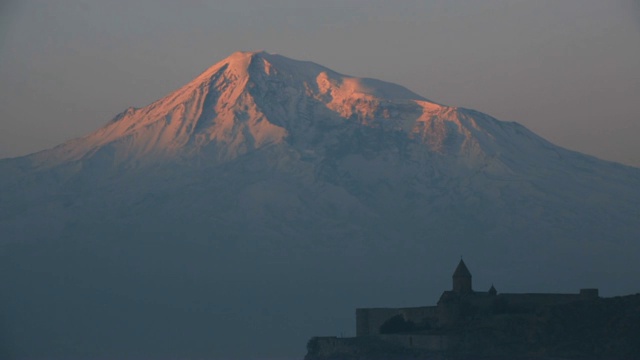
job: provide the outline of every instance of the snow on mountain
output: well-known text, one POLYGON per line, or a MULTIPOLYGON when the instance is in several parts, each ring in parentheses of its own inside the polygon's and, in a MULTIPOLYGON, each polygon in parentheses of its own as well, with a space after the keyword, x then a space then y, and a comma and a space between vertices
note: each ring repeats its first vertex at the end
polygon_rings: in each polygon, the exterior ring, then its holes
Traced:
POLYGON ((149 357, 256 357, 302 355, 307 337, 320 333, 353 332, 352 309, 361 306, 432 304, 447 284, 452 267, 461 253, 471 265, 480 291, 494 282, 499 291, 576 291, 580 287, 600 287, 604 295, 636 291, 640 248, 640 169, 604 161, 555 146, 517 123, 500 121, 477 111, 434 103, 398 85, 343 75, 322 66, 262 52, 238 52, 219 62, 173 93, 143 108, 129 108, 93 134, 26 157, 0 160, 0 283, 4 284, 0 333, 0 348, 18 357, 149 357))
POLYGON ((310 62, 297 61, 266 53, 238 52, 208 69, 182 88, 142 109, 129 108, 117 116, 108 124, 92 134, 36 156, 38 163, 47 166, 88 158, 100 151, 111 151, 114 163, 137 159, 155 160, 179 156, 195 156, 215 147, 218 160, 232 159, 248 151, 272 144, 282 143, 287 137, 316 136, 317 125, 337 126, 349 123, 401 131, 421 140, 434 151, 483 151, 478 136, 492 138, 469 116, 461 116, 458 109, 433 103, 400 86, 372 79, 364 79, 345 76, 310 62))

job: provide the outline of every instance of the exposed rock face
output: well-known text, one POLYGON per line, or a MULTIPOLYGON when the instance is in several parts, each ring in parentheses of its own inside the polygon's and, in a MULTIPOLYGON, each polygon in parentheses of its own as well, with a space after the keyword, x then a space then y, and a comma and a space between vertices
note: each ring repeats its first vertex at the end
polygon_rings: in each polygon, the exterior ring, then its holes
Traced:
POLYGON ((572 287, 576 283, 605 284, 612 279, 624 279, 609 286, 610 293, 629 293, 640 273, 636 260, 640 250, 640 170, 558 148, 517 123, 500 121, 476 111, 434 103, 400 86, 376 80, 346 76, 316 64, 264 53, 236 53, 210 68, 183 87, 146 107, 127 109, 95 133, 29 156, 0 161, 0 282, 5 285, 0 302, 4 327, 0 339, 12 339, 4 345, 13 354, 39 358, 52 353, 75 356, 112 354, 116 357, 193 354, 210 356, 302 354, 300 344, 317 331, 351 330, 351 317, 329 318, 331 314, 344 313, 385 289, 385 296, 404 301, 438 296, 428 292, 429 271, 443 267, 462 253, 473 253, 501 283, 539 285, 553 278, 555 289, 572 287), (177 329, 191 328, 189 337, 177 329), (41 323, 62 325, 42 328, 41 323), (136 324, 124 332, 124 324, 136 324))

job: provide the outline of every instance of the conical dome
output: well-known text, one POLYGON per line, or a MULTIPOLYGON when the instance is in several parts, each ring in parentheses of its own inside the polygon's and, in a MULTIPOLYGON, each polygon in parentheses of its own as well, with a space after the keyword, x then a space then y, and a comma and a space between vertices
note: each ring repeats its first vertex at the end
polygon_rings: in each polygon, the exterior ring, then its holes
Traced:
POLYGON ((461 259, 453 275, 454 278, 461 277, 466 277, 471 278, 472 276, 466 265, 462 259, 461 259))
POLYGON ((489 294, 489 295, 493 296, 497 295, 497 291, 493 284, 492 284, 488 292, 489 294))
POLYGON ((459 293, 468 293, 472 292, 472 276, 466 265, 462 259, 461 259, 453 275, 453 291, 459 293))

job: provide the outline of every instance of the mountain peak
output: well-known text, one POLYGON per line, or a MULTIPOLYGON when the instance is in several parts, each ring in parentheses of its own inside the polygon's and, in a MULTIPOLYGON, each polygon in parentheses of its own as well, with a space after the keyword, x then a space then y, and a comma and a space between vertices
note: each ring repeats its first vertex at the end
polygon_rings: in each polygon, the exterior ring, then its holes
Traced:
POLYGON ((229 56, 217 64, 224 63, 222 64, 227 64, 229 68, 244 71, 248 70, 252 62, 255 58, 259 58, 263 57, 268 54, 263 51, 238 51, 233 53, 229 56))
POLYGON ((234 53, 212 66, 194 80, 195 84, 204 81, 208 81, 220 71, 229 71, 239 78, 250 77, 254 82, 266 77, 272 80, 278 77, 282 80, 301 86, 309 85, 318 86, 320 82, 327 84, 331 82, 334 87, 340 87, 351 93, 358 93, 372 96, 376 98, 395 100, 401 99, 410 100, 428 101, 427 99, 399 85, 379 80, 368 78, 361 78, 342 74, 314 62, 294 59, 277 54, 273 54, 262 51, 239 51, 234 53))
MULTIPOLYGON (((154 162, 162 159, 203 157, 212 162, 223 162, 272 144, 284 144, 300 154, 325 152, 343 132, 380 130, 402 136, 404 142, 415 144, 423 151, 454 156, 471 164, 482 158, 500 153, 502 145, 498 144, 507 135, 497 120, 485 115, 434 103, 399 85, 379 80, 344 75, 313 62, 297 60, 261 51, 242 51, 234 53, 212 66, 181 88, 143 108, 130 108, 118 115, 102 128, 84 138, 73 140, 51 151, 39 154, 37 163, 47 167, 85 159, 106 153, 112 164, 154 162)), ((542 141, 534 136, 529 136, 526 141, 542 141)))
POLYGON ((213 65, 187 84, 168 95, 143 108, 130 108, 119 114, 101 129, 86 137, 69 142, 51 153, 42 154, 43 162, 59 163, 79 160, 100 152, 112 153, 116 162, 145 158, 150 159, 199 154, 203 152, 214 153, 216 158, 230 158, 265 145, 282 142, 287 136, 308 137, 319 122, 329 121, 333 126, 348 123, 358 123, 365 126, 381 123, 406 131, 413 129, 416 121, 424 112, 425 106, 438 106, 402 86, 378 80, 344 75, 313 62, 297 60, 263 51, 238 51, 213 65))

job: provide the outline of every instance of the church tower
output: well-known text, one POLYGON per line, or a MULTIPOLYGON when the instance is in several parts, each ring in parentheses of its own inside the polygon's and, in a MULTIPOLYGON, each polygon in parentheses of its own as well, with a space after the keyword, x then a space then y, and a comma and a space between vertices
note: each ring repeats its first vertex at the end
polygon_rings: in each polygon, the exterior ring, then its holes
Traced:
POLYGON ((463 260, 461 259, 453 275, 453 291, 460 294, 465 294, 473 292, 472 287, 472 276, 470 272, 466 266, 463 260))

